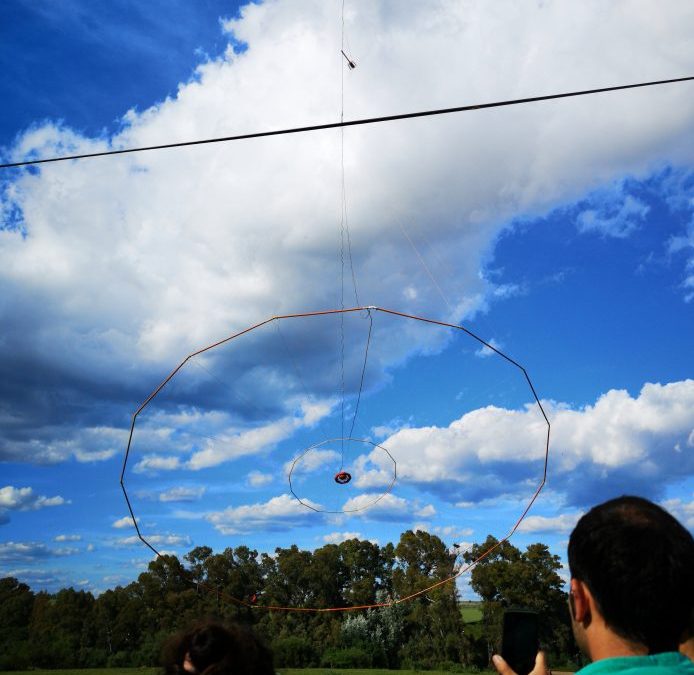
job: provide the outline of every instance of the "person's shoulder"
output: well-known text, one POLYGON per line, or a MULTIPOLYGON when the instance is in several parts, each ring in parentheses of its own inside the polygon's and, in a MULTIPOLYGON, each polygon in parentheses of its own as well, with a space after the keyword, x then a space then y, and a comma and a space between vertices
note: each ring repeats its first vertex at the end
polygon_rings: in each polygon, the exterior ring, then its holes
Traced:
POLYGON ((576 675, 694 675, 694 662, 678 652, 669 652, 653 655, 609 658, 594 662, 580 670, 576 675))

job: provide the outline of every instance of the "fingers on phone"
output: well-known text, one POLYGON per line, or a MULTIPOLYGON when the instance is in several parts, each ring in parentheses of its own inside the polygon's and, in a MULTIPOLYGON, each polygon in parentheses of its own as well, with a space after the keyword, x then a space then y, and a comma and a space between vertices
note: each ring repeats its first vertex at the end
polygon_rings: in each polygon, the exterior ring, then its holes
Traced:
POLYGON ((517 675, 503 658, 501 655, 495 654, 492 658, 493 664, 497 671, 501 675, 517 675))
MULTIPOLYGON (((535 666, 529 675, 552 675, 547 667, 544 652, 538 651, 535 660, 535 666)), ((503 657, 497 654, 492 657, 492 661, 495 668, 500 675, 525 675, 523 674, 516 674, 503 658, 503 657)))
POLYGON ((535 660, 535 665, 530 675, 548 675, 551 673, 547 667, 544 652, 538 650, 535 660))

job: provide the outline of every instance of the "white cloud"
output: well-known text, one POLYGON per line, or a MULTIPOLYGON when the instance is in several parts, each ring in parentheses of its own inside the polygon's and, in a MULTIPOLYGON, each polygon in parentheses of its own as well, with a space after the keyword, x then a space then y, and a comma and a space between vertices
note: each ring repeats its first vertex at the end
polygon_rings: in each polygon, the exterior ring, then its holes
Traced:
POLYGON ((32 542, 18 542, 9 541, 0 543, 0 562, 5 563, 27 563, 42 559, 72 555, 79 552, 79 549, 73 548, 63 548, 51 549, 42 543, 32 542))
POLYGON ((195 452, 188 461, 188 466, 193 469, 200 469, 214 466, 247 455, 253 454, 272 447, 292 434, 295 428, 293 419, 288 416, 279 420, 235 435, 223 436, 207 442, 205 449, 195 452))
POLYGON ((577 220, 577 227, 581 233, 594 232, 602 235, 617 238, 626 238, 642 224, 650 210, 649 206, 631 195, 624 194, 624 183, 617 190, 604 195, 602 199, 594 198, 597 204, 591 204, 592 208, 588 208, 579 213, 577 220))
POLYGON ((357 532, 338 532, 336 531, 323 536, 322 539, 326 544, 338 544, 345 541, 352 539, 361 539, 361 533, 357 532))
MULTIPOLYGON (((651 495, 671 479, 694 470, 694 454, 684 450, 693 447, 694 379, 666 384, 646 383, 636 398, 621 390, 611 390, 599 397, 595 403, 575 410, 565 404, 545 401, 544 405, 552 424, 550 452, 552 486, 554 490, 566 492, 573 503, 589 503, 595 492, 604 489, 631 491, 639 489, 651 495)), ((545 446, 546 425, 534 404, 519 410, 512 410, 491 406, 469 412, 446 427, 426 427, 401 430, 383 443, 397 459, 398 479, 436 492, 445 499, 463 505, 503 494, 530 494, 539 481, 545 446)), ((372 454, 371 461, 377 465, 383 458, 372 454)))
POLYGON ((81 541, 82 537, 79 535, 71 535, 61 534, 54 537, 54 542, 72 542, 81 541))
POLYGON ((254 470, 249 473, 247 477, 248 483, 253 487, 261 487, 270 483, 274 481, 274 476, 271 474, 266 474, 259 471, 254 470))
POLYGON ((159 493, 158 500, 162 502, 187 502, 199 500, 204 494, 207 489, 203 486, 199 487, 175 487, 163 492, 159 493))
POLYGON ((415 516, 422 518, 430 518, 436 515, 436 510, 434 506, 429 504, 415 511, 415 516))
POLYGON ((675 498, 663 501, 662 506, 678 519, 684 526, 691 530, 694 530, 694 499, 688 502, 679 498, 675 498))
MULTIPOLYGON (((147 535, 143 535, 151 545, 182 546, 190 546, 192 542, 189 536, 179 535, 147 535)), ((114 546, 123 547, 142 546, 143 544, 137 535, 133 535, 128 537, 119 538, 113 541, 114 546)), ((166 552, 162 550, 161 553, 166 552)))
MULTIPOLYGON (((124 529, 134 527, 134 525, 132 517, 128 515, 116 520, 112 523, 112 527, 118 529, 124 529)), ((139 518, 136 517, 136 519, 139 523, 139 518)))
POLYGON ((145 417, 135 431, 134 437, 138 447, 159 448, 163 451, 174 451, 180 454, 163 454, 147 453, 133 466, 134 473, 151 473, 184 469, 200 470, 272 449, 278 443, 291 436, 299 429, 311 427, 332 411, 332 400, 310 401, 304 399, 287 401, 293 413, 250 428, 238 429, 230 414, 218 411, 204 411, 197 409, 188 409, 179 413, 165 413, 155 408, 149 418, 145 417))
MULTIPOLYGON (((690 256, 685 265, 685 277, 682 282, 682 287, 685 291, 685 302, 691 302, 694 298, 694 213, 692 213, 691 219, 688 225, 686 234, 672 237, 668 244, 668 248, 670 255, 682 251, 687 252, 690 256)), ((688 205, 690 211, 694 212, 694 202, 693 198, 688 205)))
POLYGON ((361 455, 354 459, 352 466, 355 478, 354 483, 356 487, 361 489, 386 488, 391 485, 396 477, 396 465, 393 461, 387 454, 383 452, 382 448, 377 447, 368 455, 361 455), (378 462, 374 461, 378 457, 378 462))
MULTIPOLYGON (((42 166, 39 172, 16 172, 2 198, 2 210, 21 209, 27 236, 13 229, 0 229, 0 291, 4 331, 1 349, 2 361, 41 362, 48 378, 58 369, 67 387, 86 382, 102 397, 155 379, 191 351, 278 313, 335 306, 338 299, 336 255, 340 160, 339 133, 320 133, 42 166)), ((691 162, 694 155, 691 126, 694 104, 687 84, 345 130, 345 156, 354 260, 361 297, 417 314, 436 313, 458 320, 484 309, 495 288, 477 273, 506 219, 520 213, 541 213, 625 174, 644 175, 657 166, 691 162), (397 225, 403 221, 452 306, 448 309, 397 225)), ((693 69, 688 2, 673 2, 664 11, 649 4, 547 3, 464 4, 429 0, 418 3, 355 3, 347 19, 358 69, 345 73, 346 117, 359 117, 564 91, 569 72, 573 88, 587 88, 693 69)), ((20 135, 9 158, 120 148, 337 120, 340 96, 339 12, 337 4, 314 1, 250 4, 240 17, 223 25, 250 49, 208 61, 171 98, 142 112, 130 111, 114 137, 91 139, 55 124, 45 124, 20 135)), ((4 443, 1 456, 39 461, 105 460, 124 446, 114 438, 125 431, 94 427, 98 443, 74 430, 58 438, 60 412, 16 410, 17 418, 31 434, 4 443)), ((190 468, 213 466, 247 446, 250 453, 293 432, 286 418, 253 435, 199 450, 190 458, 190 468)), ((373 378, 413 350, 436 346, 438 338, 413 327, 394 333, 373 352, 373 378)), ((311 393, 327 390, 328 366, 334 356, 317 337, 319 320, 302 321, 300 333, 322 349, 300 351, 305 382, 311 393)), ((289 356, 285 357, 278 387, 267 394, 276 402, 288 388, 301 389, 289 356)), ((302 423, 314 424, 313 411, 307 410, 302 423)), ((174 452, 158 451, 147 455, 170 457, 174 452)), ((17 378, 15 390, 30 386, 17 378)))
POLYGON ((333 464, 339 461, 341 454, 334 450, 310 449, 302 456, 296 460, 287 461, 284 466, 284 472, 287 476, 294 465, 293 473, 298 474, 310 473, 327 465, 333 464))
POLYGON ((60 496, 48 497, 40 495, 35 495, 32 487, 25 487, 19 488, 10 485, 0 488, 0 525, 9 522, 8 512, 12 510, 23 511, 37 510, 42 508, 61 505, 71 503, 60 496))
MULTIPOLYGON (((42 430, 42 434, 37 434, 29 440, 9 438, 4 442, 0 455, 12 461, 24 461, 28 458, 38 463, 52 464, 72 458, 81 463, 88 463, 107 460, 124 450, 127 437, 125 430, 103 426, 67 428, 59 425, 46 425, 42 430)), ((2 246, 0 240, 0 256, 2 246)), ((0 274, 0 286, 2 282, 0 274)))
MULTIPOLYGON (((227 508, 222 511, 207 514, 206 518, 219 531, 225 535, 264 531, 282 530, 302 525, 319 524, 323 522, 323 516, 302 505, 294 498, 287 493, 273 498, 266 502, 227 508)), ((303 499, 316 509, 322 508, 318 503, 303 499)))
POLYGON ((458 539, 471 536, 474 532, 473 528, 456 526, 450 525, 452 526, 437 526, 435 529, 436 532, 447 538, 454 539, 458 539))
POLYGON ((374 426, 371 430, 374 436, 381 439, 392 435, 403 428, 409 428, 411 424, 411 419, 405 422, 399 418, 395 418, 384 424, 374 426))
POLYGON ((385 494, 379 493, 363 493, 347 500, 341 509, 353 516, 376 520, 384 520, 401 521, 413 516, 426 517, 436 512, 432 504, 421 506, 418 502, 408 500, 390 493, 385 494))
MULTIPOLYGON (((68 582, 67 578, 63 573, 52 570, 47 570, 32 568, 12 568, 3 573, 9 576, 14 577, 29 585, 34 589, 43 588, 51 588, 56 590, 60 588, 64 588, 68 582)), ((33 559, 27 560, 19 560, 20 563, 34 563, 33 559)))
POLYGON ((23 510, 36 510, 45 507, 66 504, 66 500, 61 496, 49 497, 34 495, 32 487, 17 488, 13 486, 6 486, 0 489, 0 508, 23 510))
POLYGON ((217 465, 223 462, 269 449, 292 434, 295 429, 299 426, 293 418, 284 418, 258 428, 243 432, 233 437, 217 439, 209 444, 207 448, 193 454, 188 463, 189 468, 199 469, 217 465))
POLYGON ((526 516, 519 526, 517 531, 529 533, 537 532, 548 533, 568 533, 572 531, 583 512, 576 513, 566 513, 553 517, 548 517, 536 515, 526 516))
POLYGON ((459 547, 451 546, 451 552, 461 552, 469 548, 474 544, 460 540, 464 537, 467 537, 474 533, 471 528, 460 528, 456 526, 436 526, 431 523, 419 522, 413 525, 411 529, 416 532, 418 530, 424 531, 436 535, 445 541, 452 541, 459 547))
POLYGON ((490 347, 482 345, 479 349, 475 351, 475 356, 482 358, 486 358, 492 356, 495 352, 492 350, 495 349, 501 351, 503 350, 501 343, 492 338, 486 341, 490 347))
POLYGON ((181 462, 179 457, 173 456, 146 455, 134 465, 133 470, 136 473, 143 473, 161 471, 171 471, 181 468, 181 462))

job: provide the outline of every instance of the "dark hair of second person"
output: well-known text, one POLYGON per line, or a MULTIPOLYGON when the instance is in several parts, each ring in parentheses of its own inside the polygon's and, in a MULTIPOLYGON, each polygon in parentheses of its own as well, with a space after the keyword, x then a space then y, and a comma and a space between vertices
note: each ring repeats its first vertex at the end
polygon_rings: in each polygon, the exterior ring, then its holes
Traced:
POLYGON ((570 538, 568 549, 568 557, 571 576, 585 583, 590 590, 607 625, 617 634, 626 639, 646 646, 650 654, 677 650, 679 642, 689 624, 694 598, 694 540, 689 532, 673 517, 660 507, 642 498, 626 496, 611 500, 592 509, 580 519, 570 538))
POLYGON ((164 675, 222 675, 275 675, 272 654, 251 631, 240 626, 232 625, 227 627, 212 621, 207 621, 196 625, 190 629, 171 638, 162 651, 162 663, 164 675))

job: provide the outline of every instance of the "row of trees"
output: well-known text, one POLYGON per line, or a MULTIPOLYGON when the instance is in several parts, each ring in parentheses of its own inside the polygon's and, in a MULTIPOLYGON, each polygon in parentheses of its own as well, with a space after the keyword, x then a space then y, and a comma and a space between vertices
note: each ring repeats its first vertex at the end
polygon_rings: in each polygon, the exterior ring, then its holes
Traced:
MULTIPOLYGON (((14 578, 0 579, 0 669, 55 668, 156 665, 162 645, 171 634, 206 616, 249 624, 273 648, 277 667, 336 667, 441 668, 451 670, 487 666, 491 649, 498 644, 502 608, 513 605, 530 607, 541 612, 541 638, 554 660, 566 661, 574 650, 567 619, 558 559, 542 544, 534 544, 523 552, 506 542, 472 570, 471 584, 483 601, 484 621, 464 626, 454 581, 445 583, 422 595, 383 608, 345 612, 290 612, 266 610, 269 606, 326 608, 386 603, 408 597, 453 575, 464 562, 437 537, 422 531, 402 533, 398 544, 379 545, 356 539, 324 546, 312 552, 293 547, 277 549, 272 556, 241 546, 218 553, 205 546, 194 548, 181 560, 169 554, 153 560, 134 583, 106 591, 95 598, 91 593, 67 588, 53 594, 32 591, 14 578), (241 598, 252 608, 233 601, 241 598)), ((468 563, 497 542, 491 537, 464 555, 468 563)))

